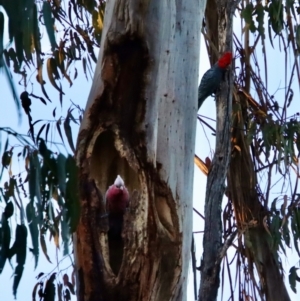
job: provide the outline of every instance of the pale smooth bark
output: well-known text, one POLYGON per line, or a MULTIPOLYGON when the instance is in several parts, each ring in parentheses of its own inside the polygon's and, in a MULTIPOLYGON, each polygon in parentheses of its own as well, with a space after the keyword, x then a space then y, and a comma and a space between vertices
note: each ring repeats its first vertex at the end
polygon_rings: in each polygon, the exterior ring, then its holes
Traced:
POLYGON ((79 181, 81 204, 81 217, 74 240, 77 277, 77 292, 78 300, 185 300, 190 253, 192 226, 192 202, 193 166, 196 120, 196 110, 201 23, 205 1, 189 0, 166 1, 156 0, 109 0, 106 7, 105 21, 99 57, 93 82, 77 143, 77 160, 79 167, 79 181), (106 190, 118 173, 122 176, 131 195, 131 204, 125 219, 123 234, 124 248, 108 247, 107 228, 103 198, 106 190), (120 264, 110 258, 121 258, 120 264))

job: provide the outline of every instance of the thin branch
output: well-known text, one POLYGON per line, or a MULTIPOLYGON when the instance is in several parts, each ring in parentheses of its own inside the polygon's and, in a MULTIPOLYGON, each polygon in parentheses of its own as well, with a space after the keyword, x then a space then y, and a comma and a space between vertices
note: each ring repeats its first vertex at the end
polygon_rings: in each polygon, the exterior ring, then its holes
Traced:
POLYGON ((197 213, 204 221, 205 219, 205 218, 197 209, 193 208, 193 211, 197 213))
POLYGON ((223 261, 222 260, 225 256, 228 249, 232 244, 238 232, 237 228, 224 243, 219 255, 219 262, 223 261))

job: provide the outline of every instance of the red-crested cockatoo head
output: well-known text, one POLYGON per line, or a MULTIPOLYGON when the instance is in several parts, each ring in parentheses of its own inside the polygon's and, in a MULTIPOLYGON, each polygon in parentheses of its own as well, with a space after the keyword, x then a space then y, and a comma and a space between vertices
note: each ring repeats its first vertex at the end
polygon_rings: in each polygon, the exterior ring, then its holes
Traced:
POLYGON ((211 96, 211 95, 216 93, 220 86, 222 79, 227 67, 231 64, 232 60, 232 52, 225 52, 219 59, 216 64, 215 64, 207 71, 206 71, 201 80, 200 83, 198 90, 198 111, 201 106, 207 97, 211 96))

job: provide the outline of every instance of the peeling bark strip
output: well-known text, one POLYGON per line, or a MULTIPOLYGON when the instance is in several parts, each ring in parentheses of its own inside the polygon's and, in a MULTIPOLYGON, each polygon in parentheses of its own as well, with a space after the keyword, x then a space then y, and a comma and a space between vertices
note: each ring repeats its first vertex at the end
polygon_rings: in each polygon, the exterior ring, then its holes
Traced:
MULTIPOLYGON (((215 153, 207 180, 205 204, 205 225, 203 243, 203 257, 201 261, 201 277, 199 295, 199 301, 213 301, 217 299, 218 290, 220 283, 219 275, 221 262, 220 257, 222 250, 222 234, 221 211, 221 205, 225 188, 224 184, 227 174, 230 157, 230 147, 232 103, 232 86, 233 84, 231 72, 227 72, 225 81, 221 84, 220 91, 217 95, 217 99, 216 103, 217 109, 217 118, 216 141, 215 153)), ((218 36, 219 53, 232 50, 232 29, 233 15, 236 7, 239 1, 215 0, 218 14, 218 32, 210 33, 210 35, 218 36)), ((216 17, 215 16, 206 16, 208 19, 216 17)), ((209 19, 208 23, 212 24, 209 19)))
POLYGON ((158 300, 185 300, 192 230, 192 192, 193 162, 195 138, 199 45, 199 34, 201 15, 198 1, 188 0, 165 1, 157 0, 109 0, 106 7, 105 21, 97 67, 77 143, 77 157, 81 197, 81 217, 75 237, 75 256, 77 273, 78 301, 111 300, 158 300), (124 219, 122 248, 109 242, 107 238, 107 222, 103 196, 108 187, 114 180, 118 173, 124 179, 130 195, 130 205, 124 219), (118 264, 113 258, 121 259, 118 264))

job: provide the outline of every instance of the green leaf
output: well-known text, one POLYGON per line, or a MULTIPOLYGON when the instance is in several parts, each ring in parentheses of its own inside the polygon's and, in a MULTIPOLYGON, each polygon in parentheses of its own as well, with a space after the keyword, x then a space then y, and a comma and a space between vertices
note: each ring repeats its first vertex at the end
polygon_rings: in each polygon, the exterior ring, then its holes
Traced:
POLYGON ((78 5, 83 6, 89 13, 93 13, 92 12, 96 5, 96 1, 94 0, 79 0, 77 1, 78 5))
POLYGON ((296 16, 294 8, 295 0, 287 0, 285 1, 286 5, 286 9, 288 14, 291 9, 294 19, 296 19, 296 16))
POLYGON ((73 143, 72 132, 70 124, 70 117, 71 111, 69 110, 65 120, 64 123, 64 128, 67 139, 70 147, 73 152, 74 154, 75 152, 75 148, 73 143))
POLYGON ((7 201, 10 197, 14 197, 14 191, 16 183, 16 181, 12 178, 9 179, 9 183, 8 185, 6 181, 5 184, 5 193, 7 201))
POLYGON ((40 163, 38 158, 38 154, 35 150, 30 156, 30 160, 29 179, 28 181, 29 185, 29 189, 30 199, 33 204, 35 196, 37 200, 37 206, 39 215, 38 222, 39 223, 41 223, 43 219, 42 216, 42 208, 41 187, 41 172, 40 163))
POLYGON ((6 206, 4 212, 4 214, 7 219, 11 217, 13 214, 14 210, 14 206, 12 202, 10 201, 9 201, 6 206))
MULTIPOLYGON (((7 150, 9 141, 8 138, 8 137, 7 138, 4 149, 4 154, 7 150)), ((0 179, 2 179, 3 169, 4 171, 3 159, 3 155, 2 158, 2 167, 0 175, 0 179)))
POLYGON ((42 68, 43 70, 43 64, 41 60, 38 60, 38 65, 36 79, 37 81, 41 86, 42 91, 45 97, 51 102, 51 101, 45 89, 44 84, 45 86, 45 81, 43 79, 43 73, 42 68))
POLYGON ((275 33, 278 34, 282 31, 284 22, 283 17, 283 5, 281 0, 273 0, 269 6, 268 10, 269 14, 269 26, 270 24, 272 28, 275 33))
POLYGON ((297 45, 298 49, 300 49, 300 25, 296 25, 295 33, 296 39, 295 37, 297 45))
POLYGON ((51 263, 52 263, 47 253, 47 248, 45 240, 44 233, 43 235, 40 231, 40 242, 42 249, 43 252, 47 260, 51 263))
POLYGON ((40 100, 43 104, 47 105, 47 104, 46 100, 42 97, 37 96, 32 93, 29 95, 35 98, 40 100))
POLYGON ((33 7, 33 40, 35 49, 37 56, 38 67, 41 63, 40 53, 41 55, 41 36, 39 28, 38 15, 37 6, 34 2, 33 7))
POLYGON ((22 8, 24 4, 22 0, 17 0, 13 1, 2 1, 2 4, 8 16, 8 27, 10 43, 14 40, 18 58, 20 65, 22 64, 23 58, 22 34, 21 27, 22 29, 22 8))
POLYGON ((294 212, 295 214, 295 219, 297 227, 299 234, 299 238, 300 236, 300 210, 299 208, 295 208, 294 212))
POLYGON ((6 218, 5 214, 2 214, 2 216, 1 225, 2 225, 0 234, 1 238, 1 242, 2 242, 0 250, 0 274, 1 274, 5 264, 6 260, 8 259, 9 253, 10 240, 11 238, 10 229, 7 218, 6 218))
POLYGON ((14 72, 18 73, 20 69, 20 65, 22 63, 19 63, 18 59, 17 54, 13 48, 12 47, 8 50, 7 55, 13 62, 14 66, 13 65, 14 69, 14 72))
POLYGON ((57 46, 55 38, 54 27, 54 20, 52 17, 51 5, 50 4, 48 1, 44 1, 43 4, 43 9, 42 7, 44 21, 45 23, 46 29, 51 45, 51 50, 54 51, 57 46))
POLYGON ((50 128, 50 123, 48 123, 47 126, 46 130, 45 139, 45 140, 47 144, 49 130, 50 128))
POLYGON ((291 222, 291 227, 293 235, 294 245, 295 248, 299 256, 300 256, 300 251, 298 245, 298 240, 300 237, 300 210, 296 208, 295 208, 292 213, 291 222))
POLYGON ((56 126, 61 139, 64 144, 64 142, 63 138, 60 127, 61 123, 61 118, 58 118, 60 119, 56 122, 56 126))
POLYGON ((286 219, 282 227, 282 231, 283 237, 284 240, 286 245, 290 248, 290 235, 288 225, 288 219, 286 219))
POLYGON ((62 154, 60 153, 57 158, 57 170, 58 186, 61 192, 62 196, 65 196, 66 192, 66 157, 62 154))
POLYGON ((282 219, 280 218, 279 214, 275 213, 272 218, 270 228, 270 230, 272 234, 273 242, 272 249, 275 253, 278 249, 279 244, 280 246, 281 239, 281 235, 279 230, 281 226, 282 219))
POLYGON ((18 61, 18 66, 21 67, 23 60, 24 62, 23 47, 23 35, 22 31, 17 31, 14 38, 15 43, 16 53, 18 61))
POLYGON ((53 87, 61 93, 64 94, 64 93, 61 89, 56 83, 55 81, 56 77, 54 77, 57 73, 57 68, 55 60, 56 59, 50 58, 47 61, 47 72, 49 80, 53 87))
POLYGON ((254 8, 252 3, 248 3, 245 8, 242 10, 241 15, 241 16, 245 21, 248 25, 251 32, 255 32, 256 30, 256 28, 253 19, 254 8))
POLYGON ((22 3, 22 12, 21 25, 23 36, 22 34, 22 39, 23 49, 25 53, 26 60, 28 61, 32 61, 32 53, 34 49, 33 39, 34 19, 34 15, 33 17, 34 9, 33 11, 34 5, 34 1, 32 0, 27 0, 22 3))
POLYGON ((27 234, 27 230, 26 226, 22 224, 23 225, 17 225, 16 230, 15 242, 14 243, 10 251, 10 258, 16 254, 16 261, 18 264, 15 269, 13 287, 13 293, 16 298, 17 289, 22 275, 24 266, 26 259, 27 234))
POLYGON ((33 289, 32 294, 32 301, 36 301, 36 297, 37 289, 40 287, 38 286, 42 287, 42 283, 41 282, 37 282, 39 283, 36 283, 33 289))
POLYGON ((276 203, 278 199, 278 197, 277 197, 272 201, 271 206, 271 212, 274 213, 277 211, 276 207, 276 203))
POLYGON ((51 231, 54 238, 54 242, 57 248, 60 248, 60 244, 59 240, 60 236, 59 229, 60 223, 61 213, 54 218, 54 222, 53 229, 51 231))
POLYGON ((261 35, 262 39, 265 39, 265 34, 264 17, 264 8, 262 4, 261 3, 257 3, 255 11, 257 16, 256 19, 258 23, 258 28, 257 28, 260 35, 261 35))
POLYGON ((46 122, 44 125, 42 125, 37 135, 36 139, 37 143, 38 143, 40 135, 41 135, 43 131, 46 126, 46 122))
POLYGON ((86 71, 87 63, 86 58, 83 58, 82 61, 83 69, 86 79, 88 80, 87 74, 86 71))
POLYGON ((4 48, 3 42, 4 34, 4 15, 0 10, 0 67, 2 67, 3 61, 2 62, 3 58, 3 54, 4 48))
POLYGON ((38 243, 39 232, 37 218, 35 214, 35 210, 33 204, 33 202, 29 202, 27 206, 26 207, 26 214, 29 227, 29 231, 30 231, 33 248, 29 250, 33 253, 35 260, 35 266, 34 268, 36 269, 38 263, 39 253, 39 241, 38 243))
POLYGON ((19 121, 21 120, 21 108, 20 103, 18 97, 17 91, 15 86, 14 81, 5 61, 3 58, 4 50, 3 40, 4 34, 4 15, 0 10, 0 71, 4 70, 5 76, 9 84, 9 87, 15 102, 17 109, 19 121))
POLYGON ((72 283, 70 283, 69 281, 64 284, 69 288, 69 289, 72 295, 75 295, 74 285, 73 287, 72 283))
POLYGON ((68 179, 66 187, 66 194, 65 201, 66 199, 67 216, 67 220, 69 224, 71 233, 75 232, 76 230, 80 215, 80 208, 78 192, 77 188, 78 186, 78 181, 77 174, 78 176, 78 171, 75 160, 72 156, 69 155, 67 159, 66 166, 67 177, 68 179))
POLYGON ((52 115, 55 119, 56 115, 56 107, 55 107, 52 113, 52 115))
POLYGON ((63 285, 60 283, 58 283, 57 286, 58 297, 58 301, 63 301, 62 295, 63 289, 63 285))
POLYGON ((59 100, 62 107, 63 96, 64 94, 62 90, 62 86, 60 82, 60 88, 61 90, 59 94, 59 100))
POLYGON ((39 83, 42 87, 45 83, 43 79, 43 74, 42 69, 43 65, 41 64, 40 64, 37 69, 38 73, 37 71, 36 79, 38 83, 39 83))
POLYGON ((11 150, 9 151, 5 151, 2 156, 2 164, 4 168, 8 168, 9 164, 10 166, 12 156, 12 152, 11 150))
POLYGON ((293 266, 289 271, 289 280, 290 286, 294 293, 297 293, 296 286, 296 282, 297 276, 298 278, 297 271, 298 269, 293 266))
POLYGON ((9 86, 10 91, 12 95, 17 109, 18 114, 18 118, 20 122, 21 120, 21 108, 19 99, 17 94, 17 90, 11 73, 6 64, 5 62, 3 65, 6 79, 7 79, 9 86))
POLYGON ((269 158, 271 148, 270 137, 269 127, 268 126, 264 126, 260 129, 262 130, 263 139, 264 143, 263 143, 265 148, 266 160, 269 158))
POLYGON ((71 301, 71 299, 70 292, 68 288, 66 288, 65 291, 65 296, 64 294, 65 300, 66 301, 71 301))
POLYGON ((18 264, 15 269, 14 275, 13 290, 13 294, 16 300, 17 289, 21 278, 23 273, 24 268, 23 265, 18 264))
POLYGON ((54 282, 56 275, 56 273, 53 273, 47 281, 45 286, 44 295, 44 300, 50 301, 54 301, 55 299, 55 289, 54 282))
POLYGON ((245 22, 249 24, 254 21, 252 21, 252 16, 254 8, 252 3, 248 3, 250 4, 247 4, 245 8, 242 10, 241 15, 243 19, 244 17, 245 22))

